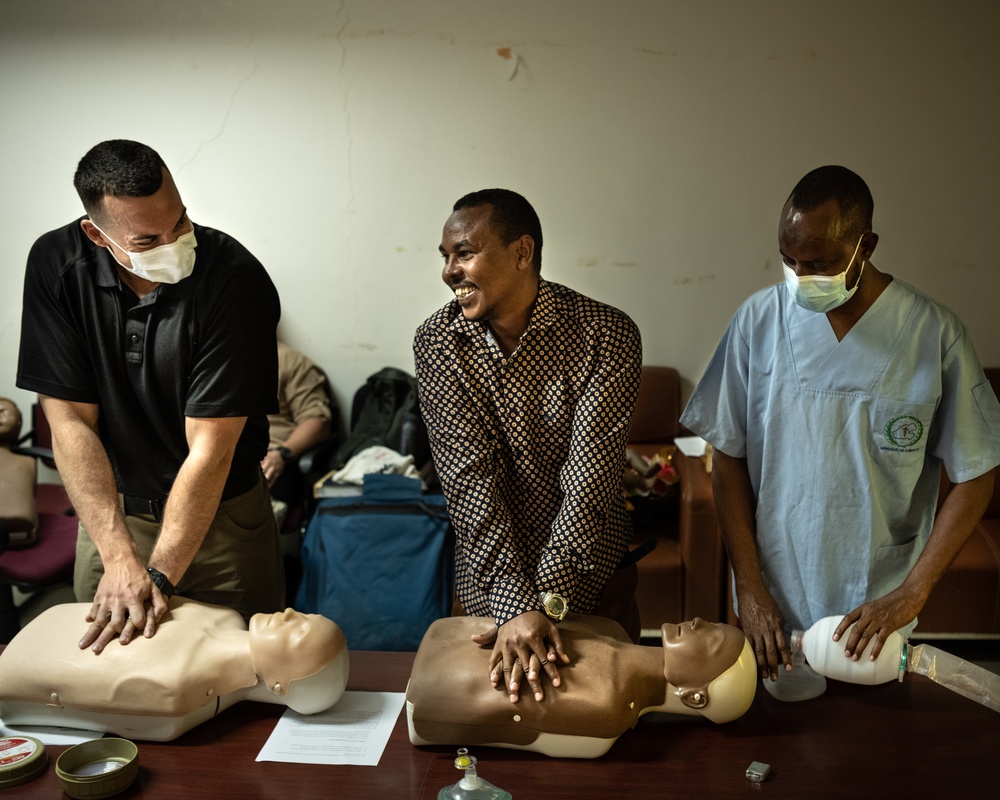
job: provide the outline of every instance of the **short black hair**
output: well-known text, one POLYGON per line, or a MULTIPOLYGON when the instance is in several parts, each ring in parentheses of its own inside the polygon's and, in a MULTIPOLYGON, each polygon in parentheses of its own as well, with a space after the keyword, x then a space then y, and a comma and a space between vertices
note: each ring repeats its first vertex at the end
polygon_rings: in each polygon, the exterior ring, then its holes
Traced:
POLYGON ((156 193, 162 185, 166 165, 156 151, 146 145, 130 140, 118 139, 105 141, 91 148, 79 162, 74 178, 74 185, 86 211, 91 218, 102 215, 104 196, 146 197, 156 193))
POLYGON ((491 229, 500 237, 504 244, 508 245, 525 234, 530 235, 534 242, 533 266, 540 271, 543 239, 540 221, 531 204, 521 195, 513 191, 505 189, 494 188, 476 191, 465 195, 454 204, 453 211, 487 205, 491 205, 491 229))
POLYGON ((839 207, 842 225, 838 235, 844 239, 857 238, 863 233, 871 230, 874 206, 872 195, 865 181, 857 174, 843 166, 829 165, 810 170, 797 184, 785 204, 807 212, 832 199, 836 201, 839 207))

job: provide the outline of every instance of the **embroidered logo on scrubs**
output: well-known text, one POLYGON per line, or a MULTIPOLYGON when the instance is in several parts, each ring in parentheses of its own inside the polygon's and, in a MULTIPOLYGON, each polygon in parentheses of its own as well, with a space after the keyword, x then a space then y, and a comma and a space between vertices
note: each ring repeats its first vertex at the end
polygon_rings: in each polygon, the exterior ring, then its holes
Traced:
POLYGON ((886 426, 884 431, 889 442, 898 447, 907 448, 914 448, 921 439, 924 433, 924 425, 920 420, 912 416, 906 415, 893 418, 886 426))

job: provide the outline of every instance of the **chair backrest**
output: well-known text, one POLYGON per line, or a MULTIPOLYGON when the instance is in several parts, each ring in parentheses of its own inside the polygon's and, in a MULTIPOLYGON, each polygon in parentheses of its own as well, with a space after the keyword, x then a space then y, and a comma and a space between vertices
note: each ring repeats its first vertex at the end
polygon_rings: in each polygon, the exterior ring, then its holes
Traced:
POLYGON ((0 556, 0 584, 9 584, 32 589, 51 585, 72 576, 73 572, 78 525, 78 517, 60 514, 40 514, 36 541, 31 546, 15 550, 9 549, 0 556))
MULTIPOLYGON (((41 403, 37 402, 31 406, 32 429, 29 433, 31 446, 52 451, 52 435, 51 428, 44 413, 41 403)), ((54 457, 41 457, 40 460, 51 469, 56 469, 54 457)))
POLYGON ((629 439, 630 444, 658 442, 670 442, 679 434, 680 398, 680 380, 678 371, 674 368, 662 366, 642 366, 641 377, 637 401, 631 424, 629 439))

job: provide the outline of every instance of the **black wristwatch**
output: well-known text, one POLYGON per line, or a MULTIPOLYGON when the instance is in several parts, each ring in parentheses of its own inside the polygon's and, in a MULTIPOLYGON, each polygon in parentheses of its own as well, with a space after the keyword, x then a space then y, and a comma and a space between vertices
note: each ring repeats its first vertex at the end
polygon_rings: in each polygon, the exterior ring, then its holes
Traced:
POLYGON ((294 455, 293 451, 289 448, 285 446, 279 446, 271 449, 277 451, 281 457, 284 462, 288 463, 294 459, 294 455))
POLYGON ((147 571, 152 581, 158 588, 165 599, 169 599, 174 595, 176 588, 169 580, 166 575, 152 567, 148 567, 147 571))

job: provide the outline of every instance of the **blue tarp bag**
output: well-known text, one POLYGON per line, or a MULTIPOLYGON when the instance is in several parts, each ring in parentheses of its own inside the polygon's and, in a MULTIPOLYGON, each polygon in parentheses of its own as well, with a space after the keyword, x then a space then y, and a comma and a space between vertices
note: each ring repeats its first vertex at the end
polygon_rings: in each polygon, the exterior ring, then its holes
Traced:
POLYGON ((454 594, 454 543, 443 495, 424 494, 419 480, 397 475, 365 475, 362 495, 328 498, 319 501, 308 527, 302 546, 303 575, 295 603, 298 611, 322 614, 341 626, 351 650, 415 651, 432 621, 451 614, 454 594))

